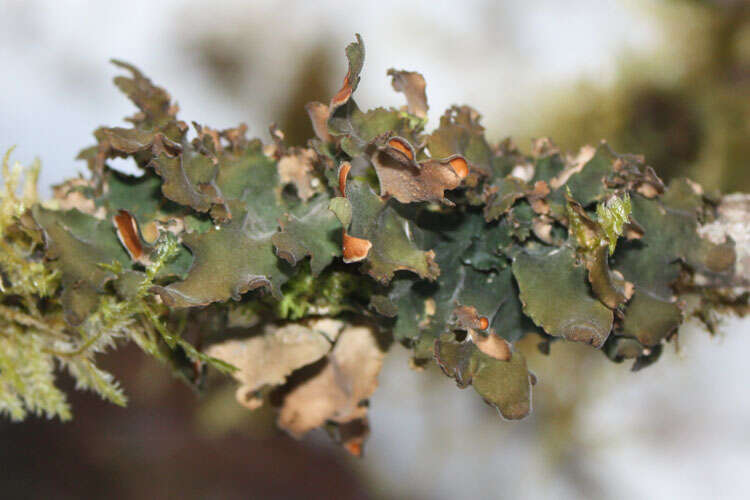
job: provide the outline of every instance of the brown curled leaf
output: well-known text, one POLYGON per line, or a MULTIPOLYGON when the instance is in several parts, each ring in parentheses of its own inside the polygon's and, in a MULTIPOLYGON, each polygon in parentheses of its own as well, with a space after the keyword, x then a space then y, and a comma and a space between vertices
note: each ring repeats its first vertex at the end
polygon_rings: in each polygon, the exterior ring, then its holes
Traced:
POLYGON ((480 351, 496 360, 505 361, 509 361, 512 356, 510 346, 506 340, 493 333, 485 335, 480 335, 471 330, 470 335, 472 340, 480 351))
POLYGON ((365 54, 365 49, 364 44, 360 35, 356 33, 356 41, 348 45, 345 50, 348 61, 348 70, 343 82, 341 89, 335 94, 331 100, 330 107, 331 113, 337 108, 347 103, 353 93, 356 89, 360 80, 360 73, 363 66, 365 54))
POLYGON ((440 120, 440 126, 427 137, 427 147, 432 157, 436 159, 445 159, 460 155, 475 169, 480 173, 489 174, 492 170, 492 160, 494 153, 484 137, 484 128, 479 123, 481 116, 477 111, 467 106, 458 107, 454 106, 446 111, 440 120))
POLYGON ((397 136, 389 138, 386 142, 386 144, 392 151, 396 151, 405 157, 406 161, 410 162, 414 161, 415 155, 414 150, 410 143, 404 139, 397 136))
MULTIPOLYGON (((266 324, 261 335, 256 335, 242 339, 233 339, 212 345, 205 351, 208 355, 224 361, 238 368, 232 375, 240 384, 236 393, 237 401, 250 409, 256 409, 262 402, 257 393, 268 386, 275 386, 283 384, 291 373, 295 370, 319 360, 331 349, 331 339, 317 329, 314 322, 307 325, 293 323, 280 327, 270 324, 266 324)), ((343 328, 343 323, 337 322, 336 334, 343 328)), ((331 322, 335 320, 318 320, 331 322)))
MULTIPOLYGON (((352 263, 362 261, 367 257, 372 246, 372 242, 366 239, 350 236, 347 232, 347 227, 344 227, 342 234, 342 249, 343 259, 345 263, 352 263)), ((346 198, 346 193, 347 177, 351 167, 350 162, 343 162, 339 169, 339 189, 343 197, 346 198)))
POLYGON ((154 154, 159 154, 163 152, 173 155, 177 154, 183 149, 179 144, 171 141, 158 131, 135 129, 130 129, 119 127, 102 127, 93 132, 100 146, 117 155, 133 155, 142 151, 150 151, 154 154))
POLYGON ((344 232, 342 242, 342 249, 343 261, 346 263, 354 263, 366 259, 373 244, 369 240, 361 238, 353 237, 344 232))
POLYGON ((305 107, 309 117, 316 136, 322 141, 329 144, 333 139, 329 132, 327 123, 330 115, 329 108, 327 105, 319 102, 310 102, 305 107))
POLYGON ((652 167, 645 165, 642 157, 632 156, 618 158, 613 164, 614 173, 608 177, 608 184, 613 187, 625 188, 630 191, 634 191, 647 198, 653 198, 662 194, 665 190, 665 186, 652 167))
MULTIPOLYGON (((485 335, 480 334, 473 330, 469 330, 469 335, 472 341, 481 352, 497 360, 506 361, 510 360, 512 356, 510 345, 506 340, 493 333, 489 333, 485 335)), ((485 328, 489 327, 489 322, 486 317, 480 318, 485 321, 487 326, 485 328)))
POLYGON ((120 209, 113 217, 113 223, 116 229, 116 233, 120 241, 127 251, 133 261, 146 265, 151 261, 145 251, 137 221, 131 213, 126 210, 120 209))
POLYGON ((300 437, 311 430, 329 421, 339 424, 343 424, 366 418, 368 409, 367 400, 374 392, 378 384, 377 378, 382 366, 384 353, 379 346, 375 333, 372 329, 360 326, 348 326, 340 333, 333 349, 318 371, 312 373, 311 377, 292 383, 291 387, 285 388, 277 421, 280 427, 296 437, 300 437))
POLYGON ((413 162, 414 152, 410 145, 401 138, 394 137, 389 139, 386 146, 375 151, 371 158, 380 183, 380 196, 392 196, 402 203, 430 201, 452 204, 444 198, 444 191, 457 188, 461 183, 462 178, 459 172, 464 173, 465 160, 459 157, 452 158, 444 161, 427 160, 419 163, 413 162), (457 165, 458 172, 454 169, 453 164, 457 165))
POLYGON ((346 187, 348 174, 351 169, 351 165, 349 162, 345 162, 340 165, 338 174, 339 188, 340 193, 342 197, 346 197, 346 187))
POLYGON ((398 92, 402 92, 406 96, 408 112, 424 120, 427 116, 428 107, 426 93, 426 83, 424 78, 420 73, 408 71, 389 69, 387 74, 392 77, 392 87, 398 92))
POLYGON ((544 199, 551 193, 548 184, 543 179, 535 182, 532 188, 526 193, 526 197, 535 213, 542 215, 547 215, 550 211, 549 203, 544 199))
POLYGON ((279 160, 277 166, 279 174, 279 180, 282 185, 291 184, 295 186, 297 195, 301 200, 306 201, 313 197, 322 188, 322 184, 315 174, 314 163, 317 157, 316 153, 312 149, 300 148, 290 148, 279 160))
POLYGON ((172 104, 170 94, 161 87, 155 85, 134 66, 125 62, 114 59, 110 61, 115 65, 128 70, 131 74, 131 77, 121 76, 115 77, 114 81, 118 88, 129 97, 132 102, 139 108, 140 112, 128 120, 136 125, 146 128, 154 128, 174 119, 178 110, 177 104, 172 104))

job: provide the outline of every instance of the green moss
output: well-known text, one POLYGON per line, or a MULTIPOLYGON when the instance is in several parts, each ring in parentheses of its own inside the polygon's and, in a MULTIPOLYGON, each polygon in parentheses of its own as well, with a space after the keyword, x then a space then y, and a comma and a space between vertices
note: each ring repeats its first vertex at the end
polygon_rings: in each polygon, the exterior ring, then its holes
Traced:
POLYGON ((355 300, 358 295, 364 302, 369 296, 371 291, 374 287, 372 282, 362 277, 344 271, 328 269, 316 278, 310 271, 309 261, 305 261, 300 267, 299 272, 284 285, 282 289, 283 294, 281 300, 275 300, 271 297, 264 297, 264 303, 270 307, 277 318, 288 320, 296 320, 309 316, 326 316, 335 317, 346 311, 352 311, 360 308, 355 300))
POLYGON ((624 224, 628 222, 632 209, 629 193, 626 192, 622 198, 615 196, 603 202, 598 204, 596 209, 597 219, 607 238, 609 243, 609 255, 614 254, 618 237, 622 236, 624 224))

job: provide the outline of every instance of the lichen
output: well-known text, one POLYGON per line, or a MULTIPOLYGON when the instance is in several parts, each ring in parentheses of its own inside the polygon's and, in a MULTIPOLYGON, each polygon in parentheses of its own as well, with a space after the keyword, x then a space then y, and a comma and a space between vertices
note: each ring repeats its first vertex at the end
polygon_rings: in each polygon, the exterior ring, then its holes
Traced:
MULTIPOLYGON (((31 413, 68 419, 72 412, 55 382, 55 369, 67 369, 79 386, 123 406, 127 399, 113 376, 97 367, 97 355, 130 340, 199 387, 207 371, 234 372, 227 360, 239 360, 240 403, 255 409, 269 393, 280 408, 279 424, 296 436, 322 424, 356 455, 369 428, 366 399, 374 392, 385 351, 394 341, 414 350, 415 367, 434 359, 462 387, 470 384, 506 418, 523 418, 531 409, 532 377, 514 343, 533 331, 547 344, 554 337, 600 347, 614 362, 633 357, 635 370, 653 364, 688 312, 674 296, 684 292, 694 296, 695 312, 706 317, 717 302, 710 291, 733 285, 735 253, 732 241, 711 242, 698 236, 699 219, 712 220, 716 207, 686 183, 665 186, 640 158, 617 155, 604 143, 573 156, 561 153, 547 138, 536 141, 528 155, 508 141, 493 145, 486 139, 479 112, 467 106, 449 108, 433 131, 425 131, 427 104, 423 77, 412 71, 391 71, 395 88, 407 97, 407 109, 383 108, 362 111, 353 100, 366 52, 361 37, 347 47, 348 72, 329 104, 308 104, 317 137, 306 147, 287 147, 281 131, 272 127, 272 144, 246 138, 247 126, 216 130, 182 121, 169 93, 128 63, 115 63, 130 73, 114 81, 139 109, 128 127, 101 127, 94 133, 97 143, 81 152, 92 174, 55 190, 57 203, 39 204, 34 190, 39 165, 27 169, 21 195, 22 167, 3 162, 4 185, 0 207, 0 410, 17 420, 31 413), (123 176, 108 164, 112 158, 126 158, 144 172, 140 177, 123 176), (313 355, 285 356, 283 344, 305 344, 305 338, 316 338, 313 355)), ((742 312, 748 306, 746 295, 723 307, 742 312)))

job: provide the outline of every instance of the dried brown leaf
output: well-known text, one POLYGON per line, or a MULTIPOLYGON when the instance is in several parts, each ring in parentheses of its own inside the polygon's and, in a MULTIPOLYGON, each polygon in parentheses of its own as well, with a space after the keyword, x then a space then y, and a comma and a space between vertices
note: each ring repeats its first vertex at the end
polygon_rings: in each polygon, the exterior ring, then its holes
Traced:
POLYGON ((427 116, 428 107, 425 89, 426 89, 426 83, 424 78, 420 73, 408 71, 389 69, 387 74, 392 77, 392 87, 398 92, 402 92, 406 96, 408 112, 421 118, 425 119, 427 116))
POLYGON ((243 339, 234 339, 210 346, 206 351, 208 355, 226 362, 239 368, 232 375, 241 384, 235 395, 239 403, 251 409, 258 408, 259 392, 263 387, 282 385, 293 371, 321 359, 331 348, 331 342, 336 337, 330 338, 327 332, 337 335, 343 327, 343 322, 328 319, 319 321, 335 322, 335 325, 322 324, 322 332, 315 321, 308 324, 290 324, 280 327, 267 323, 262 334, 243 339))
POLYGON ((319 190, 321 186, 320 180, 315 175, 314 164, 318 155, 312 149, 300 148, 293 148, 279 159, 278 165, 279 177, 281 185, 290 184, 295 186, 297 194, 302 201, 306 201, 315 195, 319 190))
POLYGON ((348 326, 341 333, 323 369, 314 376, 291 389, 284 397, 278 418, 278 425, 293 435, 299 437, 328 421, 344 424, 367 417, 367 400, 377 387, 377 378, 381 368, 384 354, 380 347, 372 329, 362 326, 348 326))
POLYGON ((371 158, 380 183, 380 196, 392 196, 402 203, 429 201, 451 203, 444 199, 444 191, 454 189, 458 187, 466 173, 465 160, 458 156, 442 161, 429 160, 419 163, 413 161, 414 155, 413 150, 405 148, 396 138, 392 138, 384 148, 379 148, 371 158))

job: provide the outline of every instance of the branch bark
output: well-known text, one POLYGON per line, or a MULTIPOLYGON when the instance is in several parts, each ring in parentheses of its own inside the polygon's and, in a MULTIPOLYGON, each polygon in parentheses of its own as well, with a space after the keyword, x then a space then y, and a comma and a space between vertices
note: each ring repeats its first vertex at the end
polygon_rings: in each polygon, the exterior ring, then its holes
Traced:
POLYGON ((725 242, 727 238, 731 238, 735 243, 736 258, 735 273, 732 285, 737 289, 732 291, 737 295, 746 292, 750 289, 750 194, 740 193, 735 193, 723 197, 718 208, 718 216, 716 220, 699 227, 699 234, 715 243, 725 242))

